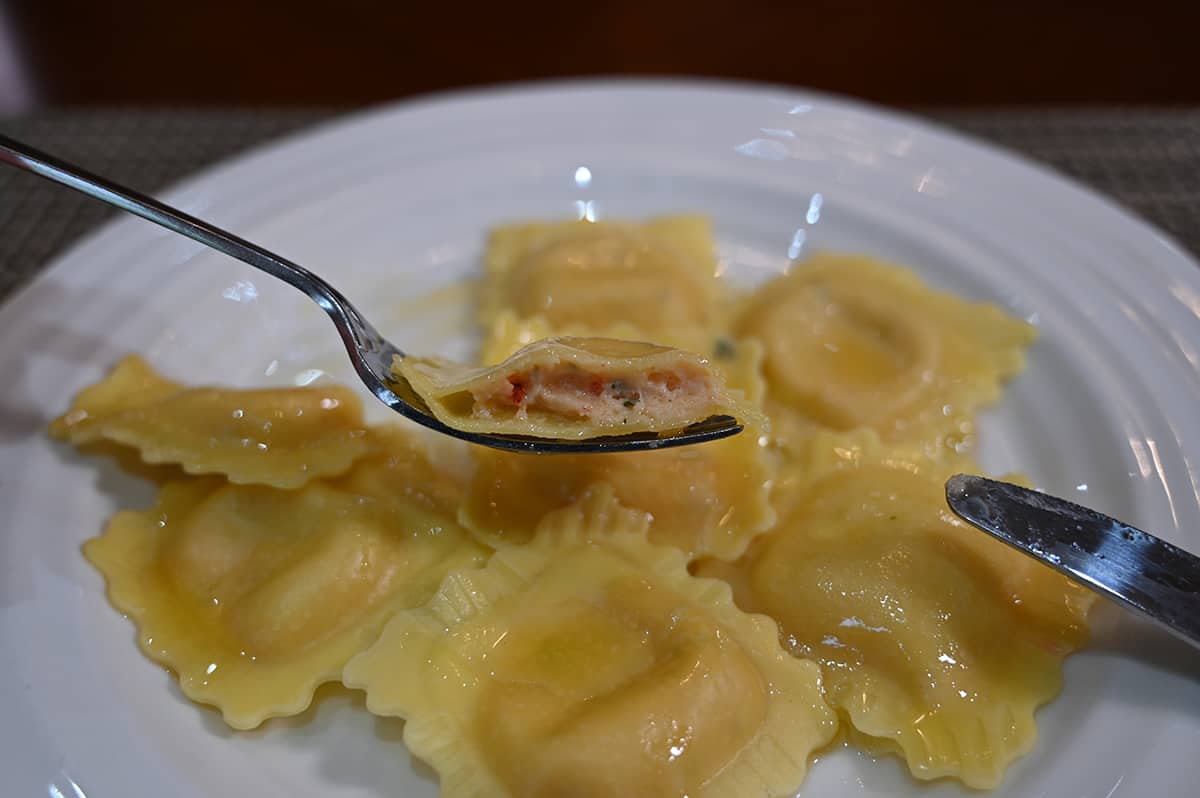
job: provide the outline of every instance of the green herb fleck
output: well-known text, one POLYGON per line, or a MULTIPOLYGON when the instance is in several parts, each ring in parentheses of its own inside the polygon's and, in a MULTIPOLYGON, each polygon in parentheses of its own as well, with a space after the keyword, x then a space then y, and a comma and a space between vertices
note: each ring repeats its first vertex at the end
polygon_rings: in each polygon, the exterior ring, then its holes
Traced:
POLYGON ((632 408, 637 404, 636 400, 632 399, 626 399, 623 403, 624 407, 628 408, 632 408))
POLYGON ((729 339, 724 337, 720 337, 715 341, 714 348, 714 356, 720 359, 731 359, 735 357, 737 353, 737 348, 735 343, 729 339))

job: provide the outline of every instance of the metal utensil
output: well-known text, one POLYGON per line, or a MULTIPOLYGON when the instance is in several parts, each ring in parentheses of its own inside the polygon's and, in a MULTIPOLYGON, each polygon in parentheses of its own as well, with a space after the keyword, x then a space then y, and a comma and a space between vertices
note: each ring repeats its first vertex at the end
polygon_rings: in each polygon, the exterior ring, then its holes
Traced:
POLYGON ((977 476, 958 474, 946 481, 946 494, 949 507, 965 521, 1087 586, 1102 595, 1144 615, 1192 645, 1200 647, 1200 558, 1137 528, 1074 503, 1022 487, 977 476))
POLYGON ((438 432, 488 447, 534 453, 592 453, 659 449, 716 440, 741 432, 742 426, 731 416, 715 416, 675 431, 660 433, 642 433, 577 440, 546 439, 529 436, 472 433, 457 430, 436 419, 408 382, 391 370, 394 357, 404 357, 404 352, 381 336, 337 290, 313 273, 261 247, 145 195, 108 180, 0 134, 0 161, 69 187, 172 230, 266 272, 305 293, 330 316, 361 380, 379 399, 401 415, 438 432))

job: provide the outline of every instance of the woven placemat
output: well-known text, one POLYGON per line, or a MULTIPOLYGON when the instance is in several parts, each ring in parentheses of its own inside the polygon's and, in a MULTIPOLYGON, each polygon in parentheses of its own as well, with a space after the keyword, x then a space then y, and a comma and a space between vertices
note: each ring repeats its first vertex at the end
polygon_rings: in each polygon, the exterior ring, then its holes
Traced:
MULTIPOLYGON (((1030 157, 1096 188, 1170 234, 1181 244, 1200 256, 1200 109, 1146 111, 1137 109, 1053 110, 939 111, 926 114, 930 118, 1030 157)), ((45 112, 0 120, 0 131, 149 193, 250 147, 334 117, 331 110, 226 110, 180 111, 82 110, 45 112)), ((0 170, 0 300, 28 281, 56 254, 115 213, 97 202, 34 177, 6 168, 0 170)))

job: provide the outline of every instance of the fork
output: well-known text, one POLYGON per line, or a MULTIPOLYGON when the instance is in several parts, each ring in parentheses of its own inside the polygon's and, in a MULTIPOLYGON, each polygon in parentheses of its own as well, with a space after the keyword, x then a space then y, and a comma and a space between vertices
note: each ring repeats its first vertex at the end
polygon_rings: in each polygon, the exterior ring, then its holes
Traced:
POLYGON ((731 416, 714 416, 678 430, 660 433, 647 432, 587 439, 551 439, 520 435, 475 433, 454 429, 434 417, 426 404, 405 379, 391 370, 395 358, 403 358, 405 353, 382 336, 342 294, 316 274, 257 245, 163 203, 0 134, 0 161, 66 186, 162 226, 255 267, 304 292, 328 314, 340 336, 358 376, 377 398, 401 415, 432 430, 473 443, 504 450, 543 454, 560 453, 595 453, 652 450, 711 441, 739 433, 743 427, 731 416))

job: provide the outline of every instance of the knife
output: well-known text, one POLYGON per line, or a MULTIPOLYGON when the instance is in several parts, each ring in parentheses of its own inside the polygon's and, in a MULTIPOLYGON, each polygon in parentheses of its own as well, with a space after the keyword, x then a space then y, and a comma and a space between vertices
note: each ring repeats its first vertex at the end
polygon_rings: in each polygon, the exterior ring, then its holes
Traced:
POLYGON ((1016 485, 971 475, 957 474, 945 482, 948 506, 963 520, 1126 607, 1144 615, 1182 639, 1200 648, 1200 558, 1140 529, 1071 502, 1016 485))

